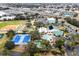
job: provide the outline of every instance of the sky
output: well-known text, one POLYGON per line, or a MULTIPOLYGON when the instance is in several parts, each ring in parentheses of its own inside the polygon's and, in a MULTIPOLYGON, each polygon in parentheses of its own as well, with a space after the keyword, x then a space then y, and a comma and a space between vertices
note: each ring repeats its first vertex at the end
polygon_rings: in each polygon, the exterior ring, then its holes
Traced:
POLYGON ((0 3, 78 3, 79 1, 79 0, 0 0, 0 3))

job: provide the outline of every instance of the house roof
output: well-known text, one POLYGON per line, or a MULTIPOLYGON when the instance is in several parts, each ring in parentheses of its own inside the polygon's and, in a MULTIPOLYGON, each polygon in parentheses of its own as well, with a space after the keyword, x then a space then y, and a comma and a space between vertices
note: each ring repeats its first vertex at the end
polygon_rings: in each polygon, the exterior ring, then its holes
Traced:
POLYGON ((62 36, 63 35, 63 31, 58 30, 60 31, 56 31, 52 32, 56 35, 54 36, 62 36))
POLYGON ((56 21, 56 19, 54 18, 47 18, 47 22, 50 23, 55 23, 56 21))
POLYGON ((43 32, 47 32, 47 28, 43 27, 42 27, 38 29, 40 33, 43 32))
POLYGON ((5 15, 7 13, 0 11, 0 16, 5 15))

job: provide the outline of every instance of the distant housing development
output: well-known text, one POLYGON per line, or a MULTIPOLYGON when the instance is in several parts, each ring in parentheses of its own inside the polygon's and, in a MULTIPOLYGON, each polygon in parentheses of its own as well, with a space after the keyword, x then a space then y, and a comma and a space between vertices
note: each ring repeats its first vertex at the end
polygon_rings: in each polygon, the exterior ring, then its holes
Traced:
POLYGON ((7 56, 5 55, 10 56, 79 56, 79 5, 78 3, 72 4, 74 3, 0 3, 0 55, 3 56, 7 56))
POLYGON ((5 20, 3 19, 7 20, 11 20, 15 18, 15 16, 7 13, 1 12, 0 13, 0 20, 5 20))

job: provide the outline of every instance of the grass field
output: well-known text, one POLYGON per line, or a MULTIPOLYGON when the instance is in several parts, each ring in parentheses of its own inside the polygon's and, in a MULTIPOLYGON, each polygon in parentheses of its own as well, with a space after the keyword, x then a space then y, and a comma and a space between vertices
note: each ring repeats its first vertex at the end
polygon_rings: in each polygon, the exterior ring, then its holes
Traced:
POLYGON ((23 23, 25 21, 21 20, 15 20, 11 21, 4 21, 0 22, 0 29, 5 26, 10 25, 18 25, 23 23))
POLYGON ((79 34, 77 34, 73 36, 76 38, 79 38, 79 34))

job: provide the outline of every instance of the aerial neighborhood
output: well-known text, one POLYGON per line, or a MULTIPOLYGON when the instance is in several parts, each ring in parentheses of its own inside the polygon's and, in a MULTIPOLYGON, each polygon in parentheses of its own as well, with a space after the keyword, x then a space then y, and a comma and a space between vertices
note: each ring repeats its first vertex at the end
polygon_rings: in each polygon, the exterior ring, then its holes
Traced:
POLYGON ((79 56, 79 4, 75 3, 0 3, 0 55, 3 56, 79 56))

